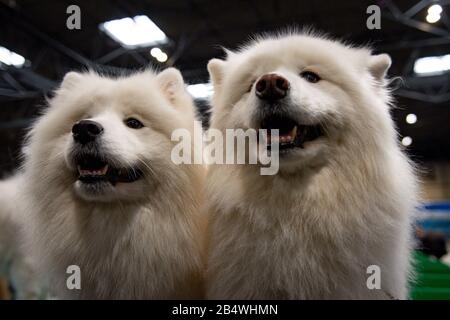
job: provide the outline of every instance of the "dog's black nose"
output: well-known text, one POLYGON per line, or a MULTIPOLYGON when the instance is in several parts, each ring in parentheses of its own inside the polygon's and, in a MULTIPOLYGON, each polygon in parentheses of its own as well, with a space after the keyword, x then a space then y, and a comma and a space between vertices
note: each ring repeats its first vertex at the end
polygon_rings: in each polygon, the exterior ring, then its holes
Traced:
POLYGON ((73 137, 75 141, 84 144, 93 141, 102 134, 103 130, 102 125, 97 122, 90 120, 81 120, 75 124, 72 128, 73 137))
POLYGON ((262 76, 257 82, 255 86, 256 91, 256 95, 261 99, 266 100, 272 100, 272 101, 281 99, 285 97, 290 87, 289 81, 283 77, 279 75, 273 73, 271 74, 267 74, 262 76))

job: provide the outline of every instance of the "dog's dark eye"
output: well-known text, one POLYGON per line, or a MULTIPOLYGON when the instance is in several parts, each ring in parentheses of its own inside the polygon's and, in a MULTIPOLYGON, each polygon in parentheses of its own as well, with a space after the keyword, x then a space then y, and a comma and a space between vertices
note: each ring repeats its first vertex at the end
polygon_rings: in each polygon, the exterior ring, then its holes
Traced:
POLYGON ((315 73, 311 71, 304 71, 299 75, 302 77, 307 81, 312 83, 316 83, 321 80, 320 76, 315 73))
POLYGON ((134 118, 129 118, 125 120, 125 124, 129 127, 135 129, 139 129, 143 127, 145 127, 144 126, 141 121, 138 120, 134 118))

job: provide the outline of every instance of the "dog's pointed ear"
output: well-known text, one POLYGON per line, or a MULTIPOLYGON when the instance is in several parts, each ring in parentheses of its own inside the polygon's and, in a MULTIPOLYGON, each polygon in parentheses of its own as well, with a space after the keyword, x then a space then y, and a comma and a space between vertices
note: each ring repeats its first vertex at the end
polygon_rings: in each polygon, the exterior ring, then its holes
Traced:
POLYGON ((60 86, 62 88, 68 88, 73 87, 73 86, 81 81, 83 76, 82 74, 74 71, 69 71, 71 72, 66 73, 60 86))
POLYGON ((162 91, 170 101, 174 101, 177 95, 185 91, 185 86, 183 78, 179 70, 171 67, 166 69, 159 73, 156 77, 162 91))
POLYGON ((210 75, 211 80, 215 90, 221 85, 223 79, 225 66, 226 62, 225 61, 220 59, 215 58, 210 60, 207 66, 208 71, 210 75))
POLYGON ((380 54, 378 55, 374 55, 370 56, 368 69, 372 76, 378 81, 382 82, 384 79, 389 68, 390 68, 392 61, 389 55, 387 54, 380 54))

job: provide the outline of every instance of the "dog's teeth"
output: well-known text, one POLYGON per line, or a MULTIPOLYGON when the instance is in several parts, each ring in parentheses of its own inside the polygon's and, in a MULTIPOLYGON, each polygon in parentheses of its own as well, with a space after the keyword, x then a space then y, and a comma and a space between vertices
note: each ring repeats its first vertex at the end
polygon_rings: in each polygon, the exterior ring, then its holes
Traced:
POLYGON ((297 126, 293 126, 295 127, 291 130, 290 135, 290 137, 293 141, 296 137, 297 135, 297 130, 298 130, 297 126))
POLYGON ((78 171, 81 176, 96 176, 105 175, 108 170, 108 166, 106 164, 106 166, 99 170, 95 170, 81 169, 81 167, 79 166, 77 167, 78 171))
POLYGON ((108 169, 108 165, 106 165, 102 168, 101 173, 103 175, 105 175, 107 173, 108 169))

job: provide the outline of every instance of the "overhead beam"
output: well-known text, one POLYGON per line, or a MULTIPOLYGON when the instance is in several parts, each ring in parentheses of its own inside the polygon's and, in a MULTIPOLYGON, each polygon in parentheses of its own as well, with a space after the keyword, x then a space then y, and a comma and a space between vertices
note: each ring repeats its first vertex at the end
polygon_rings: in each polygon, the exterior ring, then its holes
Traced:
POLYGON ((450 93, 448 93, 437 95, 430 95, 428 94, 410 90, 403 89, 399 89, 395 91, 395 94, 406 98, 422 101, 429 103, 437 104, 446 102, 450 100, 450 93))
POLYGON ((385 50, 396 50, 410 48, 417 48, 421 47, 441 45, 450 44, 450 36, 448 37, 441 37, 425 39, 417 40, 402 40, 398 41, 395 43, 389 43, 382 45, 379 46, 380 49, 385 50))
POLYGON ((0 2, 0 12, 3 12, 2 18, 7 19, 12 24, 25 31, 43 42, 50 47, 76 62, 88 68, 118 73, 122 73, 125 71, 129 71, 129 69, 103 65, 97 63, 87 58, 78 52, 68 47, 49 36, 30 23, 25 20, 17 11, 0 2))
POLYGON ((427 23, 413 19, 405 14, 390 0, 386 0, 385 3, 389 12, 382 15, 392 21, 397 21, 405 25, 416 29, 425 32, 444 37, 450 37, 450 32, 446 30, 441 28, 435 27, 427 23))
POLYGON ((429 0, 422 0, 420 1, 409 9, 404 13, 404 16, 411 18, 421 11, 422 10, 433 1, 429 0))

